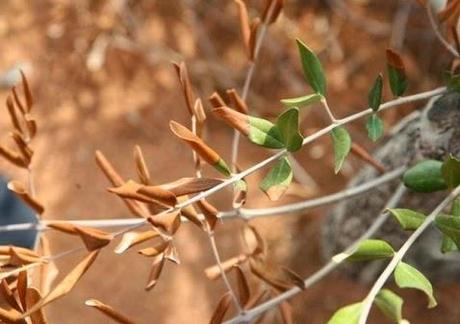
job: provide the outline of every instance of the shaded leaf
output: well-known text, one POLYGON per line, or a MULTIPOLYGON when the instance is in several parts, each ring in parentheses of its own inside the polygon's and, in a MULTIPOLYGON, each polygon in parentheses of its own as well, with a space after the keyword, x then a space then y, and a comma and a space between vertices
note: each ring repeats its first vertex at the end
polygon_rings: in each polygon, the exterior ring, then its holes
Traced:
POLYGON ((265 177, 262 181, 259 186, 262 191, 268 196, 270 200, 274 201, 279 200, 289 187, 290 183, 292 182, 293 174, 289 161, 287 157, 282 157, 278 162, 272 169, 265 177))
POLYGON ((390 290, 386 289, 381 289, 375 298, 374 302, 382 312, 382 313, 396 324, 401 323, 402 319, 402 313, 403 299, 399 296, 390 290))
POLYGON ((85 301, 85 305, 88 306, 95 308, 105 315, 114 320, 115 322, 123 324, 133 324, 134 322, 129 319, 125 316, 110 306, 103 303, 95 299, 89 299, 85 301))
POLYGON ((460 185, 460 160, 459 160, 451 154, 449 154, 449 155, 442 165, 441 172, 447 186, 451 189, 455 188, 456 186, 460 185))
POLYGON ((351 148, 351 138, 348 132, 344 127, 339 126, 332 129, 331 134, 333 143, 334 151, 334 166, 335 164, 334 170, 336 174, 339 172, 351 148))
POLYGON ((427 295, 428 299, 428 308, 436 307, 437 303, 433 295, 433 289, 431 284, 427 278, 419 271, 410 265, 403 262, 400 262, 397 266, 394 272, 394 275, 396 283, 400 288, 412 288, 417 289, 423 291, 427 295))
POLYGON ((446 189, 447 187, 446 183, 442 175, 441 169, 443 163, 439 161, 435 160, 427 160, 420 162, 406 171, 403 176, 404 185, 414 191, 419 192, 432 192, 446 189))
POLYGON ((362 304, 360 301, 359 303, 355 303, 350 305, 345 306, 336 311, 328 322, 328 324, 358 324, 359 318, 361 314, 362 310, 362 304))
POLYGON ((239 301, 240 305, 244 307, 248 302, 251 296, 251 294, 248 282, 243 272, 239 266, 240 265, 235 265, 234 264, 233 269, 235 272, 238 291, 239 301))
POLYGON ((293 98, 283 99, 282 98, 281 103, 287 107, 297 107, 299 108, 313 104, 321 101, 323 97, 319 94, 317 93, 313 93, 315 94, 311 94, 299 97, 293 98))
MULTIPOLYGON (((444 234, 443 233, 443 237, 441 247, 441 253, 445 253, 453 251, 458 251, 457 247, 454 241, 448 236, 444 234)), ((450 212, 450 216, 451 215, 455 217, 460 217, 460 198, 458 197, 454 199, 450 212)))
POLYGON ((226 313, 228 310, 231 304, 231 297, 230 292, 227 292, 221 297, 215 310, 211 318, 210 323, 211 324, 220 324, 222 323, 226 313))
POLYGON ((285 146, 288 151, 293 152, 299 150, 302 146, 303 137, 299 131, 299 112, 298 108, 294 107, 287 110, 280 115, 277 121, 276 125, 281 135, 283 142, 285 146))
POLYGON ((458 250, 460 247, 460 217, 456 216, 448 215, 441 214, 436 217, 435 222, 436 227, 444 234, 452 240, 455 244, 458 250))
POLYGON ((372 114, 368 119, 366 124, 366 128, 368 133, 368 137, 374 142, 378 140, 383 134, 384 132, 384 126, 383 122, 376 114, 372 114))
POLYGON ((392 216, 394 216, 404 230, 416 230, 424 221, 426 217, 424 214, 408 209, 388 209, 392 216))
POLYGON ((301 41, 302 40, 296 39, 300 55, 303 70, 305 78, 314 91, 324 97, 326 94, 326 80, 321 63, 317 57, 312 50, 307 47, 308 46, 301 41))
POLYGON ((407 79, 404 64, 402 59, 398 53, 388 48, 386 52, 387 62, 387 67, 390 86, 392 92, 395 97, 399 97, 404 93, 407 88, 407 79))
POLYGON ((383 77, 382 74, 379 74, 376 79, 372 87, 369 92, 368 97, 368 104, 371 109, 375 112, 377 112, 381 104, 382 98, 383 81, 383 77))
POLYGON ((73 268, 65 277, 50 293, 43 298, 27 311, 23 316, 24 317, 28 316, 50 303, 59 298, 69 293, 76 284, 86 272, 93 263, 97 256, 99 251, 97 250, 92 252, 73 268))

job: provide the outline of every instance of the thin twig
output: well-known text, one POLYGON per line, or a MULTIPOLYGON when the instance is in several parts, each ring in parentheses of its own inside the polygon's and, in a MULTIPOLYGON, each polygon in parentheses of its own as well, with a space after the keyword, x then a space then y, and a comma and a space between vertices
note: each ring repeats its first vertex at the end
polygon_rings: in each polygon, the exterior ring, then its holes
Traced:
POLYGON ((460 193, 460 186, 458 186, 433 210, 431 214, 426 217, 424 221, 411 235, 401 247, 394 255, 392 259, 374 284, 369 293, 364 300, 362 306, 359 324, 365 324, 367 320, 371 307, 376 296, 387 280, 391 275, 396 267, 414 243, 435 219, 438 214, 442 212, 444 208, 448 206, 460 193))
POLYGON ((429 20, 431 26, 436 36, 443 46, 455 57, 460 57, 459 53, 457 51, 445 38, 442 34, 437 23, 436 23, 430 3, 426 5, 426 10, 429 20))
MULTIPOLYGON (((309 288, 315 284, 338 267, 345 260, 344 258, 339 261, 331 260, 315 273, 304 280, 304 290, 297 287, 294 287, 278 296, 247 311, 244 315, 236 317, 224 323, 226 324, 243 323, 250 322, 263 313, 269 310, 308 288, 309 288)), ((376 219, 366 232, 364 233, 347 248, 343 253, 346 254, 350 254, 359 243, 373 236, 377 231, 385 222, 390 214, 384 210, 388 208, 394 208, 400 201, 406 191, 405 187, 401 184, 393 195, 388 201, 382 212, 376 219)))

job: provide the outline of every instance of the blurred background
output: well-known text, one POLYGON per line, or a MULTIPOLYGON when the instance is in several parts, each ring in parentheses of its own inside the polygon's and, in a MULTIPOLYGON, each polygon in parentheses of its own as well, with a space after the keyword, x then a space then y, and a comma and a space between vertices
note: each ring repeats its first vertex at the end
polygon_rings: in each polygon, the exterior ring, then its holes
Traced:
MULTIPOLYGON (((29 78, 36 104, 34 112, 39 126, 38 136, 33 145, 35 149, 33 168, 38 197, 46 207, 44 219, 95 219, 131 217, 121 201, 106 191, 109 184, 94 162, 94 151, 99 148, 127 179, 136 177, 132 153, 135 144, 142 146, 154 183, 161 183, 192 175, 191 151, 169 133, 168 121, 172 119, 188 125, 188 115, 172 62, 186 60, 195 90, 204 99, 206 111, 210 107, 206 99, 214 90, 223 93, 229 87, 242 88, 248 64, 241 39, 236 6, 232 0, 13 0, 0 2, 0 101, 4 102, 11 86, 18 81, 17 69, 21 67, 29 78)), ((271 119, 283 111, 279 99, 307 94, 310 90, 303 79, 294 38, 300 38, 318 54, 327 72, 330 107, 339 117, 362 110, 367 105, 367 93, 377 73, 385 71, 385 49, 392 46, 403 54, 410 82, 408 93, 424 91, 440 85, 441 72, 449 67, 451 58, 435 37, 424 11, 415 0, 286 0, 284 12, 275 24, 271 25, 258 62, 248 101, 251 113, 271 119)), ((119 257, 107 248, 71 294, 45 308, 51 323, 100 323, 107 320, 98 313, 84 306, 84 299, 97 298, 141 323, 207 323, 219 297, 225 290, 222 281, 208 282, 202 270, 214 263, 206 235, 188 224, 181 227, 176 240, 182 265, 167 265, 157 286, 150 292, 143 291, 151 262, 131 251, 119 257)), ((259 219, 253 222, 267 240, 271 257, 305 277, 323 265, 319 243, 321 218, 328 211, 324 208, 301 214, 259 219)), ((362 163, 350 156, 340 175, 334 176, 330 138, 324 137, 295 154, 307 173, 303 174, 307 186, 299 185, 278 203, 305 199, 340 190, 360 167, 362 163)), ((295 323, 325 323, 337 308, 362 298, 369 288, 353 282, 339 273, 334 273, 316 286, 292 299, 295 323)), ((456 301, 460 294, 460 285, 440 284, 435 286, 439 307, 427 311, 423 294, 398 290, 406 299, 404 316, 415 323, 459 323, 460 313, 456 301)), ((241 244, 237 239, 241 221, 231 220, 219 226, 216 235, 223 259, 236 255, 241 251, 241 244)), ((232 130, 208 114, 207 125, 207 141, 229 160, 232 130)), ((240 165, 244 169, 269 156, 271 152, 252 146, 242 139, 240 165)), ((247 206, 262 207, 273 205, 256 187, 268 169, 249 176, 250 191, 247 206)), ((323 109, 312 108, 306 112, 302 128, 307 134, 329 123, 323 109)), ((52 251, 57 253, 76 247, 81 243, 58 233, 49 233, 52 251)), ((372 150, 373 145, 367 138, 364 125, 362 120, 349 126, 353 140, 372 150)), ((408 105, 383 113, 386 129, 417 107, 408 105)), ((25 180, 26 174, 1 159, 0 172, 11 178, 25 180)), ((226 190, 209 200, 224 211, 230 208, 232 192, 226 190)), ((62 274, 69 270, 83 255, 72 255, 57 261, 62 274)), ((0 141, 8 142, 9 119, 5 108, 0 119, 0 141)), ((259 15, 263 5, 263 0, 246 1, 252 17, 259 15)), ((281 319, 275 310, 262 319, 264 323, 277 323, 281 319)), ((385 323, 378 313, 373 315, 370 323, 385 323)), ((205 169, 211 175, 216 175, 211 169, 205 169)))

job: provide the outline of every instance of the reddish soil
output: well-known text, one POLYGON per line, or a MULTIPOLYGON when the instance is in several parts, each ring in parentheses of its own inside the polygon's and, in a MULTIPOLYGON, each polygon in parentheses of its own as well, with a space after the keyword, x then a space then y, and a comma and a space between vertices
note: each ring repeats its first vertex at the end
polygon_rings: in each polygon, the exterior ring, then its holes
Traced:
MULTIPOLYGON (((108 183, 94 162, 94 150, 101 149, 125 178, 135 178, 132 150, 136 143, 143 148, 154 182, 160 183, 192 175, 191 151, 169 133, 168 122, 171 118, 188 125, 188 114, 170 61, 186 59, 196 90, 204 99, 217 89, 221 91, 230 86, 241 89, 247 67, 239 33, 239 26, 233 1, 197 1, 192 10, 193 1, 127 1, 129 7, 119 12, 112 5, 123 1, 18 0, 0 2, 0 71, 6 71, 19 62, 27 62, 32 68, 29 74, 36 103, 35 112, 39 125, 39 135, 35 143, 33 170, 39 199, 46 205, 45 219, 96 219, 131 217, 121 201, 106 191, 108 183), (88 58, 95 43, 109 41, 102 67, 93 70, 88 67, 88 58)), ((367 92, 377 73, 385 69, 384 54, 390 43, 390 35, 376 36, 333 13, 322 1, 287 1, 285 15, 270 29, 256 72, 248 102, 253 113, 272 119, 281 111, 280 98, 302 95, 310 91, 302 77, 294 39, 299 36, 319 54, 327 70, 330 105, 339 117, 362 109, 366 103, 367 92)), ((133 252, 117 257, 108 247, 71 294, 45 308, 51 323, 102 323, 106 318, 83 305, 85 299, 98 298, 141 323, 207 323, 219 297, 225 290, 222 281, 208 282, 202 270, 214 263, 206 235, 190 225, 183 225, 176 239, 182 265, 167 265, 159 283, 152 292, 145 292, 144 287, 149 271, 149 261, 133 252)), ((268 242, 272 258, 306 276, 324 264, 319 252, 319 227, 327 208, 306 213, 254 221, 268 242)), ((411 93, 430 89, 439 84, 439 71, 449 65, 449 57, 433 38, 423 13, 414 0, 403 51, 408 70, 411 93)), ((370 288, 352 282, 340 274, 334 274, 292 300, 296 323, 324 323, 339 306, 360 300, 370 288)), ((333 175, 330 141, 326 136, 295 155, 318 184, 315 196, 340 189, 359 168, 360 162, 351 157, 340 175, 333 175)), ((460 319, 456 299, 460 297, 459 285, 435 285, 439 306, 433 310, 426 310, 424 297, 417 292, 397 290, 406 298, 404 315, 414 323, 458 323, 460 319)), ((350 1, 352 9, 360 16, 391 24, 399 5, 392 1, 350 1)), ((235 238, 241 226, 240 221, 228 221, 219 227, 216 236, 223 259, 239 253, 242 245, 235 238)), ((225 157, 229 159, 232 131, 209 115, 207 127, 207 140, 225 157)), ((248 206, 259 207, 274 205, 256 188, 265 171, 249 176, 250 189, 248 206)), ((271 153, 252 146, 242 140, 240 166, 245 169, 271 153)), ((318 106, 305 113, 304 129, 309 132, 326 124, 327 116, 318 106)), ((54 253, 75 247, 81 243, 58 233, 49 233, 54 253)), ((361 121, 350 126, 354 140, 372 148, 361 121)), ((415 107, 407 106, 384 114, 386 126, 392 125, 415 107)), ((84 254, 67 256, 57 262, 62 274, 66 273, 84 254)), ((227 190, 210 200, 220 208, 229 209, 231 193, 227 190)), ((24 173, 2 161, 0 169, 13 178, 25 179, 24 173)), ((5 110, 0 121, 1 141, 7 141, 8 121, 5 110)), ((280 322, 276 311, 265 316, 264 323, 280 322)), ((386 323, 376 313, 370 323, 386 323)), ((260 1, 249 1, 250 8, 260 8, 260 1)), ((8 92, 7 88, 0 91, 0 101, 4 101, 8 92)), ((278 203, 299 199, 290 195, 278 203)))

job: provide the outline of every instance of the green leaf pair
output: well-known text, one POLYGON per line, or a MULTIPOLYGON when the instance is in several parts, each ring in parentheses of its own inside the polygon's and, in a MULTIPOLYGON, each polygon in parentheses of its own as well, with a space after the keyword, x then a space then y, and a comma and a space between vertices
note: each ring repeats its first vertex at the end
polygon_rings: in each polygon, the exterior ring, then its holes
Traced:
POLYGON ((373 111, 372 115, 368 119, 366 124, 366 128, 368 133, 368 137, 374 142, 378 140, 383 134, 384 129, 383 122, 377 115, 377 111, 379 110, 381 104, 382 98, 383 82, 383 78, 382 74, 379 74, 374 83, 369 93, 368 98, 368 105, 373 111))

